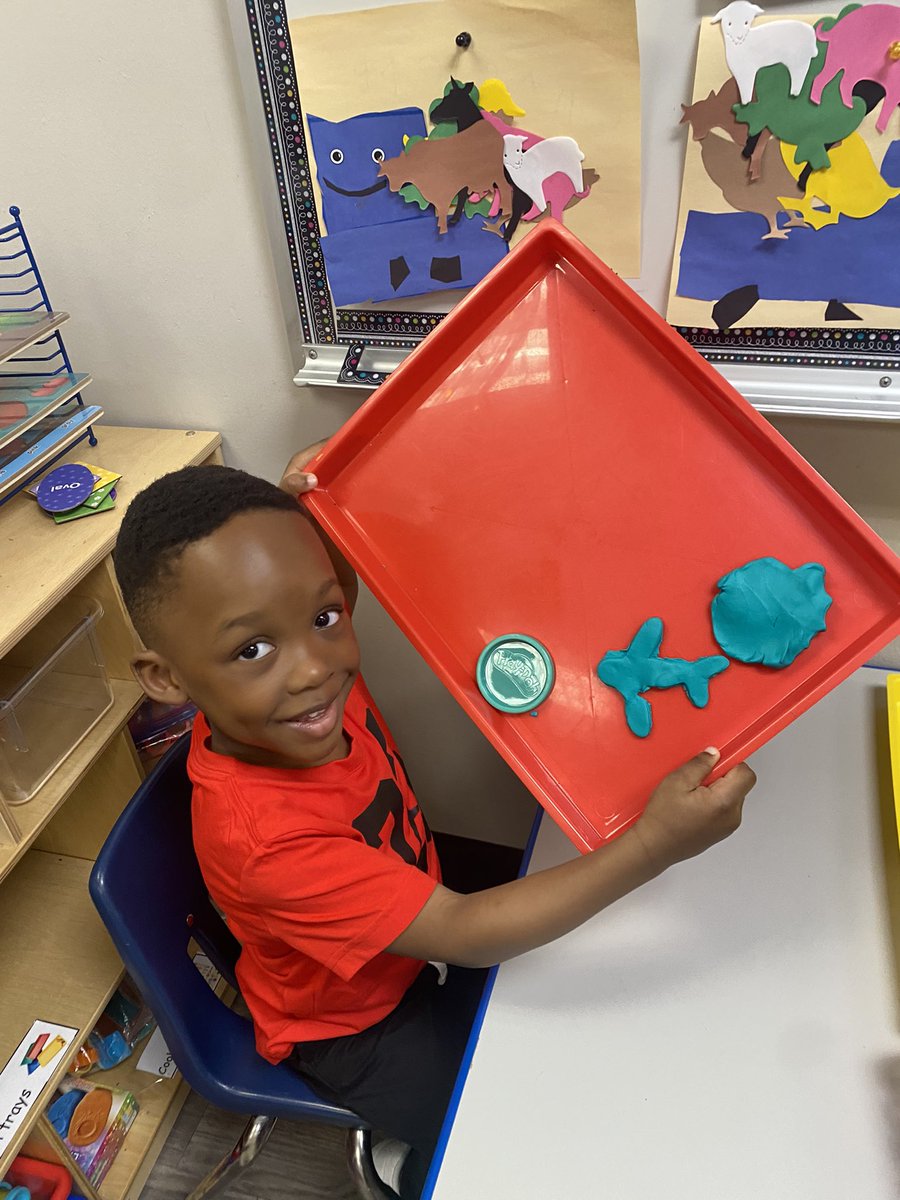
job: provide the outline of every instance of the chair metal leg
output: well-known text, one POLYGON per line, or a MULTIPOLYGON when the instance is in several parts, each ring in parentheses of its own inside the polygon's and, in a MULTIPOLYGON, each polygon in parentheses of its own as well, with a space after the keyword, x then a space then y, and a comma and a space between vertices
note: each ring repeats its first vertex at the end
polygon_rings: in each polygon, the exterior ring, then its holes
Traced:
POLYGON ((205 1178, 189 1195, 185 1200, 206 1200, 234 1182, 255 1160, 265 1145, 276 1124, 276 1118, 269 1116, 255 1116, 250 1118, 241 1135, 231 1152, 222 1159, 205 1178))
POLYGON ((353 1128, 348 1131, 348 1157, 350 1174, 361 1200, 399 1200, 398 1195, 378 1177, 372 1157, 371 1132, 366 1128, 353 1128))

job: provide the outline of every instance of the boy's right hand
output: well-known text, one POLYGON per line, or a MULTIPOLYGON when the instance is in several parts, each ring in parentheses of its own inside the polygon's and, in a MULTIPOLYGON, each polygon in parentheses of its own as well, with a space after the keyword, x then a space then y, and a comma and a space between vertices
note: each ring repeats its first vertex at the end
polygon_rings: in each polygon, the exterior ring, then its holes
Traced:
POLYGON ((305 467, 324 449, 328 439, 323 439, 295 453, 285 468, 278 486, 282 490, 296 497, 314 489, 318 482, 316 476, 307 472, 305 467))
POLYGON ((661 872, 673 864, 696 855, 735 832, 740 825, 744 800, 756 781, 755 773, 744 763, 739 764, 725 775, 707 787, 702 785, 720 757, 717 750, 710 748, 667 776, 653 793, 641 817, 633 827, 634 834, 641 842, 655 869, 661 872))

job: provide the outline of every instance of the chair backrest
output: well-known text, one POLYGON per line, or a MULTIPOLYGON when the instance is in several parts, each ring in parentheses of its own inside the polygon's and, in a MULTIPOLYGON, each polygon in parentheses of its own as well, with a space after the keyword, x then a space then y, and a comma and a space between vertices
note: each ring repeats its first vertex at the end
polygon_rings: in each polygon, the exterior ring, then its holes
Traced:
POLYGON ((191 785, 186 768, 190 738, 183 738, 175 745, 139 788, 113 828, 96 861, 90 880, 90 894, 127 968, 156 1017, 176 1064, 192 1087, 218 1106, 246 1113, 312 1117, 338 1124, 359 1125, 358 1119, 342 1108, 323 1102, 288 1068, 271 1066, 256 1053, 251 1023, 232 1011, 212 991, 190 959, 187 948, 192 937, 231 983, 240 947, 210 901, 193 848, 191 828, 191 785))

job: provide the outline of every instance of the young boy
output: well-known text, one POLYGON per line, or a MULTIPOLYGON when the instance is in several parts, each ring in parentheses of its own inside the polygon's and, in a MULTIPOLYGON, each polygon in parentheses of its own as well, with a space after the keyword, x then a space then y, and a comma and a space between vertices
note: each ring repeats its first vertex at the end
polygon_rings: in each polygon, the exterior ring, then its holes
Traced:
POLYGON ((395 1183, 404 1199, 419 1196, 488 966, 555 939, 678 861, 696 854, 736 830, 754 775, 742 764, 706 789, 701 784, 717 760, 716 750, 705 751, 661 782, 638 823, 605 848, 544 872, 465 896, 442 885, 434 843, 393 741, 359 674, 359 653, 350 618, 357 587, 354 572, 287 492, 307 490, 315 481, 299 471, 309 454, 295 456, 284 489, 225 467, 189 468, 162 478, 136 497, 122 522, 115 565, 126 604, 146 647, 133 664, 146 693, 162 703, 198 705, 190 757, 194 843, 207 886, 242 946, 237 978, 253 1018, 259 1052, 271 1062, 286 1060, 324 1094, 412 1148, 395 1183))

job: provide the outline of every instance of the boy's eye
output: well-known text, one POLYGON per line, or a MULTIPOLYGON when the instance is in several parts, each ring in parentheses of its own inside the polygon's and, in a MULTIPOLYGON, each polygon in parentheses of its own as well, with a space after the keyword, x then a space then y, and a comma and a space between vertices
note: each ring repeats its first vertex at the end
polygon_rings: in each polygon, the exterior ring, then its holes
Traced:
POLYGON ((247 661, 256 661, 265 657, 275 649, 274 644, 260 640, 251 643, 243 648, 238 654, 238 658, 247 661))
POLYGON ((314 623, 316 629, 326 629, 336 624, 342 613, 343 609, 331 609, 318 614, 314 623))

